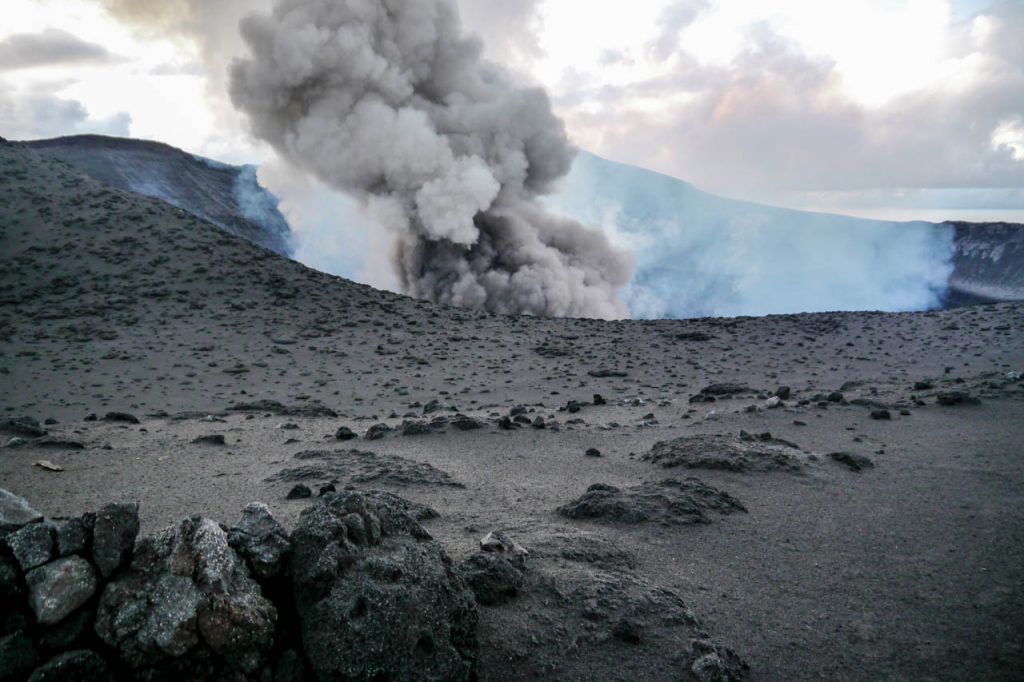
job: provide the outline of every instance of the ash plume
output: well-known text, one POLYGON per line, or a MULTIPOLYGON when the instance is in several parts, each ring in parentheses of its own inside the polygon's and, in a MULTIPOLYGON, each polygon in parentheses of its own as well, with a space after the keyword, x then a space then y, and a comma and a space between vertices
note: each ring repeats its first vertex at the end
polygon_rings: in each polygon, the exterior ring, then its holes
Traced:
POLYGON ((406 293, 429 300, 509 314, 617 318, 629 315, 617 292, 632 278, 631 257, 613 248, 603 234, 547 212, 539 201, 570 168, 575 153, 543 90, 519 87, 503 69, 481 58, 481 42, 462 33, 458 14, 451 0, 277 0, 270 14, 249 15, 240 26, 251 55, 232 64, 229 91, 234 105, 249 118, 253 135, 271 144, 285 159, 331 186, 360 198, 374 218, 396 235, 393 262, 406 293))

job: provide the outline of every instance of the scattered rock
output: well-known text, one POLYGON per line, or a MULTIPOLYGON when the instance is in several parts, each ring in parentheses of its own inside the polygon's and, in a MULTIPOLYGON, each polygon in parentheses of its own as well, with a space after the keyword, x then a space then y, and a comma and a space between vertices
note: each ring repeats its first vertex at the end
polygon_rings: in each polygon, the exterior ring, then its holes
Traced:
POLYGON ((195 438, 192 442, 194 444, 216 446, 222 446, 226 445, 226 439, 224 435, 218 434, 213 434, 211 435, 206 435, 195 438))
POLYGON ((140 420, 135 416, 128 413, 118 412, 109 412, 103 417, 104 421, 113 422, 133 424, 141 424, 140 420))
POLYGON ((585 456, 589 457, 598 458, 602 457, 601 451, 595 448, 588 448, 585 452, 585 456))
POLYGON ((602 395, 598 394, 594 394, 593 399, 593 406, 603 406, 607 405, 607 401, 602 395))
POLYGON ((870 414, 871 420, 891 420, 892 416, 890 411, 885 409, 881 409, 877 410, 873 410, 870 414))
POLYGON ((53 625, 60 622, 90 599, 97 590, 98 583, 96 573, 87 560, 77 556, 72 556, 57 560, 29 571, 25 576, 29 591, 29 602, 38 622, 43 625, 53 625))
POLYGON ((354 491, 329 494, 303 512, 292 536, 294 552, 291 564, 295 589, 295 603, 301 622, 306 655, 316 677, 324 679, 470 680, 474 675, 477 617, 474 597, 439 545, 398 505, 354 491))
POLYGON ((780 400, 785 401, 790 399, 791 395, 791 388, 788 386, 781 386, 774 392, 774 397, 778 397, 780 400))
POLYGON ((730 396, 750 393, 754 392, 750 387, 744 384, 732 383, 716 383, 708 386, 702 389, 701 394, 718 397, 723 396, 730 396))
POLYGON ((477 420, 462 414, 457 414, 450 420, 450 425, 457 430, 462 431, 480 430, 484 428, 484 424, 477 420))
POLYGON ((312 491, 308 486, 301 484, 297 484, 291 488, 286 497, 287 500, 306 499, 311 498, 313 495, 312 491))
POLYGON ((340 426, 335 433, 335 439, 341 441, 346 441, 353 440, 358 438, 357 434, 350 429, 351 428, 344 426, 340 426))
POLYGON ((291 550, 291 545, 285 529, 273 516, 267 505, 260 503, 251 503, 243 511, 241 518, 228 534, 228 542, 247 562, 253 573, 260 579, 272 578, 281 571, 291 550))
POLYGON ((370 427, 367 431, 365 438, 366 440, 371 441, 378 440, 383 438, 394 430, 386 424, 382 423, 378 423, 370 427))
POLYGON ((588 375, 594 378, 625 378, 629 376, 627 372, 607 369, 589 370, 588 375))
POLYGON ((683 480, 667 479, 657 483, 646 483, 624 489, 604 484, 596 484, 589 487, 584 495, 571 503, 559 508, 558 512, 567 518, 589 520, 605 523, 626 523, 631 524, 655 522, 665 525, 682 525, 711 523, 709 511, 717 511, 724 514, 745 510, 741 503, 726 493, 708 485, 695 478, 688 478, 683 480))
POLYGON ((109 578, 130 559, 139 530, 138 503, 125 504, 113 503, 106 505, 96 512, 93 530, 92 559, 104 579, 109 578))
POLYGON ((828 454, 830 458, 839 463, 843 464, 853 471, 859 472, 867 468, 873 468, 874 464, 872 460, 865 456, 860 454, 845 452, 836 452, 828 454))
POLYGON ((977 398, 965 391, 952 391, 939 393, 936 398, 938 404, 944 406, 978 405, 982 402, 977 398))
POLYGON ((22 417, 10 417, 0 418, 0 432, 5 432, 28 438, 39 438, 47 435, 47 431, 35 418, 24 416, 22 417))

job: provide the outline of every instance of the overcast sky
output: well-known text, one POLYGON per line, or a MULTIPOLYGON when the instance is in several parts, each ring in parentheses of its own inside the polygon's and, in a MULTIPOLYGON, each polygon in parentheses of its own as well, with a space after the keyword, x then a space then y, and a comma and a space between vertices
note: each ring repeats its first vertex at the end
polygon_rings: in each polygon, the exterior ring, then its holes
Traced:
MULTIPOLYGON (((715 193, 790 206, 890 218, 1024 218, 1024 0, 631 0, 627 3, 584 0, 459 0, 465 26, 483 38, 488 56, 547 88, 576 145, 603 156, 676 176, 715 193)), ((241 48, 236 29, 240 15, 267 7, 267 0, 6 0, 0 27, 0 136, 21 139, 90 132, 156 139, 225 161, 259 161, 270 153, 251 142, 224 93, 226 67, 241 48)))

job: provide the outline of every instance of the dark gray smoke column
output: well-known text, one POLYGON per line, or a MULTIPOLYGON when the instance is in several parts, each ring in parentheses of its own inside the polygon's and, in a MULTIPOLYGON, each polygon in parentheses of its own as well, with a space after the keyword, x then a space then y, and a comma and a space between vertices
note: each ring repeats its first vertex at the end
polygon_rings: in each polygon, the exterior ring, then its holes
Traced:
POLYGON ((235 106, 250 117, 252 131, 292 163, 364 201, 373 217, 396 234, 395 263, 407 293, 421 298, 504 313, 612 318, 629 315, 616 293, 631 278, 631 257, 613 248, 602 234, 546 212, 536 199, 568 171, 575 153, 543 90, 518 88, 500 67, 482 60, 480 42, 462 34, 456 9, 450 0, 278 0, 270 15, 251 15, 242 22, 242 35, 253 55, 232 65, 229 91, 235 106))

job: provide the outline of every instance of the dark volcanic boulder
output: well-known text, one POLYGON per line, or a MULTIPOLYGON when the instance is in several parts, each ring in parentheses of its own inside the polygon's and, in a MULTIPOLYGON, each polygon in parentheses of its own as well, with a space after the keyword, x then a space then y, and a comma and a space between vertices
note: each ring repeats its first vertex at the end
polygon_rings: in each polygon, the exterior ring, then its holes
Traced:
POLYGON ((35 670, 29 678, 29 682, 110 682, 114 679, 108 667, 101 657, 91 650, 75 650, 59 654, 35 670))
POLYGON ((33 668, 37 659, 37 653, 32 641, 24 631, 19 631, 12 634, 0 637, 0 680, 6 681, 24 679, 33 668))
POLYGON ((267 506, 261 503, 251 503, 243 511, 241 519, 228 533, 229 544, 248 562, 251 569, 258 578, 271 578, 280 572, 291 550, 291 545, 284 527, 275 519, 267 506))
POLYGON ((474 594, 478 603, 484 605, 497 605, 505 602, 516 596, 524 586, 526 565, 524 556, 490 553, 482 551, 472 555, 461 564, 460 570, 474 594))
POLYGON ((96 512, 93 524, 93 560, 103 578, 109 578, 130 558, 139 530, 138 504, 119 504, 115 503, 106 505, 96 512))
POLYGON ((43 517, 40 513, 33 509, 26 500, 0 487, 0 539, 26 525, 42 521, 43 517))
POLYGON ((443 550, 402 506, 384 497, 349 491, 328 494, 303 512, 292 536, 293 554, 291 563, 295 594, 306 657, 319 680, 469 680, 473 674, 476 644, 477 613, 473 596, 443 550))
POLYGON ((96 593, 98 584, 95 569, 85 560, 77 555, 57 560, 28 572, 26 579, 29 590, 29 600, 37 621, 44 625, 53 625, 61 621, 91 598, 96 593))
POLYGON ((28 571, 42 565, 50 560, 54 549, 54 544, 50 530, 45 524, 30 524, 7 536, 5 541, 23 571, 28 571))
POLYGON ((243 561, 229 545, 227 533, 216 523, 196 516, 158 534, 140 540, 129 568, 115 581, 107 585, 100 600, 95 631, 139 677, 169 678, 173 676, 193 680, 222 679, 240 676, 255 678, 264 665, 273 640, 277 611, 261 593, 243 561))

